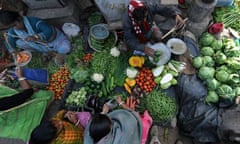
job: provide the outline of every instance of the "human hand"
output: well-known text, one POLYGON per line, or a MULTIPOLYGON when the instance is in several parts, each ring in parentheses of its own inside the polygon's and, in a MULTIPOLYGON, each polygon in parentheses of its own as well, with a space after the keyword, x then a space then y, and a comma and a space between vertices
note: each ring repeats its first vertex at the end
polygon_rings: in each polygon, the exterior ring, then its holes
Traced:
POLYGON ((18 78, 23 77, 23 72, 21 67, 16 67, 15 72, 15 73, 18 78))
POLYGON ((25 38, 25 40, 30 42, 35 41, 38 39, 34 36, 27 36, 29 37, 25 38))
POLYGON ((76 113, 72 111, 68 111, 64 116, 66 118, 72 123, 75 124, 79 121, 78 120, 76 113))
POLYGON ((119 103, 118 104, 122 102, 122 100, 121 96, 115 96, 115 100, 119 103))
POLYGON ((185 22, 177 13, 176 18, 176 27, 179 28, 181 28, 184 24, 185 22))
POLYGON ((110 109, 108 105, 105 103, 104 105, 101 113, 104 114, 108 113, 110 109))
POLYGON ((151 48, 147 47, 144 48, 144 53, 149 56, 154 57, 155 50, 151 48))

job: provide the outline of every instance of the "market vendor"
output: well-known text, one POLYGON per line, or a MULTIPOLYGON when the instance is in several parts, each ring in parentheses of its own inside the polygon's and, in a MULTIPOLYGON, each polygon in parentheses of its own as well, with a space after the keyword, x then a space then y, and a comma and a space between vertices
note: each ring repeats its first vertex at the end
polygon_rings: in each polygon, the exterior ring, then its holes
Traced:
POLYGON ((11 27, 5 35, 5 39, 4 43, 9 52, 14 55, 17 51, 17 48, 33 51, 37 51, 42 53, 46 56, 50 53, 56 53, 55 59, 54 59, 57 64, 59 65, 63 65, 65 56, 67 54, 71 51, 71 46, 70 42, 63 32, 62 32, 56 28, 48 24, 44 21, 38 18, 34 17, 30 17, 22 16, 17 12, 9 11, 5 11, 1 10, 0 13, 0 22, 3 24, 11 27))
POLYGON ((144 2, 143 2, 139 0, 131 0, 129 3, 128 7, 128 11, 124 14, 123 19, 123 21, 124 39, 127 45, 130 49, 139 51, 144 53, 149 56, 153 56, 154 54, 154 50, 146 46, 146 43, 152 41, 161 41, 162 33, 156 24, 155 24, 153 16, 157 14, 167 17, 172 17, 176 19, 176 22, 177 26, 181 27, 182 26, 184 22, 177 11, 173 8, 161 6, 161 7, 156 5, 147 7, 144 2))
POLYGON ((3 87, 1 92, 0 93, 2 93, 6 95, 5 97, 1 96, 0 97, 0 111, 6 110, 12 108, 21 104, 25 102, 34 94, 34 90, 33 89, 29 83, 26 79, 27 78, 23 77, 23 73, 21 68, 17 68, 16 70, 16 74, 20 83, 21 87, 23 90, 22 92, 18 93, 13 92, 13 90, 9 90, 9 94, 11 95, 8 95, 7 89, 9 89, 5 86, 2 85, 4 84, 0 84, 0 87, 3 87))
POLYGON ((120 97, 116 97, 117 103, 118 101, 119 106, 123 107, 124 109, 115 110, 111 112, 109 112, 109 107, 106 103, 104 105, 102 113, 98 114, 95 114, 92 119, 86 127, 84 134, 84 144, 95 144, 93 143, 102 144, 131 144, 139 144, 141 143, 142 133, 142 123, 140 118, 138 114, 134 111, 129 109, 129 107, 122 101, 120 97))
MULTIPOLYGON (((82 144, 83 142, 83 135, 84 129, 83 124, 86 124, 87 121, 82 121, 83 123, 80 122, 76 114, 72 112, 67 112, 64 110, 62 110, 57 113, 57 115, 50 120, 44 121, 33 130, 30 137, 29 144, 64 144, 62 143, 70 144, 82 144)), ((89 119, 90 118, 90 114, 85 114, 85 119, 89 119)))

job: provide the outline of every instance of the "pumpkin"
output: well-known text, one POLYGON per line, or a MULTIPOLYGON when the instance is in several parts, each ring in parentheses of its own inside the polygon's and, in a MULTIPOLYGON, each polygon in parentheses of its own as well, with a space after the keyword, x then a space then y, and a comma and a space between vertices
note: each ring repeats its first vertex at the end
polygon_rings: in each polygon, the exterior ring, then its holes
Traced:
POLYGON ((136 82, 136 80, 134 79, 127 78, 126 77, 125 82, 131 87, 135 86, 136 82))
POLYGON ((145 60, 144 57, 140 56, 131 56, 129 59, 129 64, 133 67, 142 67, 144 63, 145 60))

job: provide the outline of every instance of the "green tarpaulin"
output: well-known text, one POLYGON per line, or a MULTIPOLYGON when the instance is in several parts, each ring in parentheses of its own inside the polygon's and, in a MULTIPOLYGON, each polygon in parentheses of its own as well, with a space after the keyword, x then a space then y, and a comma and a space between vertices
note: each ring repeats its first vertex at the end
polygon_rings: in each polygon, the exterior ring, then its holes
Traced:
POLYGON ((0 111, 0 137, 11 138, 17 138, 26 141, 29 139, 31 132, 41 121, 49 101, 52 98, 53 94, 53 92, 40 90, 40 91, 36 92, 30 100, 18 106, 4 111, 0 111))

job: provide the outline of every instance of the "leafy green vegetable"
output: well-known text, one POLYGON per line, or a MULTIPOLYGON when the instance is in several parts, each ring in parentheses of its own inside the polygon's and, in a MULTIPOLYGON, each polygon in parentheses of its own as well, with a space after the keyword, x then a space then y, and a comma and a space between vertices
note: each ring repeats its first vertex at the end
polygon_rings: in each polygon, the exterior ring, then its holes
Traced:
POLYGON ((214 56, 215 62, 218 64, 224 64, 226 62, 227 58, 224 53, 223 53, 220 51, 216 52, 216 54, 214 56))
POLYGON ((154 121, 162 122, 171 121, 172 118, 176 116, 177 110, 176 101, 170 97, 165 94, 167 93, 164 93, 157 89, 154 89, 149 95, 143 98, 142 98, 141 102, 140 107, 144 107, 148 110, 154 121))
POLYGON ((219 98, 216 92, 214 91, 208 91, 207 96, 206 95, 205 100, 208 104, 213 103, 217 103, 219 100, 219 98))
POLYGON ((210 56, 203 56, 202 59, 203 59, 203 63, 205 66, 212 67, 216 64, 215 63, 212 57, 210 56))
POLYGON ((215 76, 218 81, 223 82, 227 82, 229 79, 229 73, 225 72, 227 71, 221 70, 220 71, 216 71, 216 76, 215 76))
POLYGON ((230 86, 226 84, 222 84, 222 85, 218 87, 216 93, 217 91, 217 93, 220 97, 232 100, 235 95, 235 93, 231 87, 232 86, 230 86))
POLYGON ((202 47, 200 50, 201 55, 206 56, 212 56, 214 53, 214 51, 211 47, 207 46, 206 47, 202 47))
POLYGON ((74 67, 76 68, 72 68, 70 72, 70 78, 75 80, 77 83, 81 83, 85 81, 87 78, 88 76, 89 78, 89 71, 88 70, 81 67, 74 67))
POLYGON ((204 80, 211 79, 215 76, 214 75, 215 71, 213 67, 208 67, 204 66, 200 68, 199 71, 198 75, 200 79, 204 80))
POLYGON ((221 50, 223 46, 223 43, 221 39, 220 40, 216 40, 216 38, 212 43, 211 45, 212 49, 217 50, 221 50))
POLYGON ((219 82, 214 78, 212 79, 207 79, 206 82, 207 88, 210 90, 216 90, 220 84, 220 82, 219 82))
POLYGON ((198 56, 198 57, 193 58, 193 65, 195 68, 199 68, 203 65, 203 61, 202 57, 198 56))
POLYGON ((211 44, 215 39, 215 37, 209 33, 207 32, 206 32, 202 34, 199 39, 199 44, 203 46, 210 46, 211 44))

